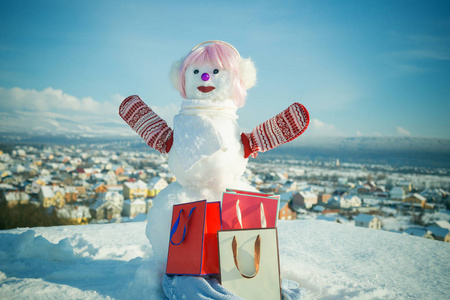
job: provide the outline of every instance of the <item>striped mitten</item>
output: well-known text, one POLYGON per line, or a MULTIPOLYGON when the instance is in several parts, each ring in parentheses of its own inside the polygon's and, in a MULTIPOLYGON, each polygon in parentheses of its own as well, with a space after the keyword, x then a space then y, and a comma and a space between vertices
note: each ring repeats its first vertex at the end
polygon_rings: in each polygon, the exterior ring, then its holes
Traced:
POLYGON ((143 102, 137 95, 133 95, 126 98, 119 107, 119 114, 128 125, 142 137, 149 146, 164 154, 170 151, 173 141, 173 130, 168 126, 166 122, 162 119, 143 102))
POLYGON ((244 157, 247 158, 251 155, 254 159, 258 154, 258 152, 264 152, 291 141, 298 137, 307 129, 309 122, 309 113, 303 105, 298 103, 294 103, 285 110, 274 117, 255 127, 251 133, 241 133, 241 140, 244 146, 244 157))

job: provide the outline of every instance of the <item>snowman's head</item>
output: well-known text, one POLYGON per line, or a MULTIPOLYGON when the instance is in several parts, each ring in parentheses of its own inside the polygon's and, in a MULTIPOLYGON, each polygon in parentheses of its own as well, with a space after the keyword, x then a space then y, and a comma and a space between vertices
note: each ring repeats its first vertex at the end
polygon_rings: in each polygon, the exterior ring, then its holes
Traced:
POLYGON ((207 41, 198 45, 183 59, 174 63, 170 74, 172 82, 183 98, 188 99, 199 99, 220 100, 233 99, 239 108, 244 105, 248 89, 254 86, 256 82, 256 70, 252 61, 248 57, 247 59, 241 58, 237 50, 229 44, 221 41, 207 41))

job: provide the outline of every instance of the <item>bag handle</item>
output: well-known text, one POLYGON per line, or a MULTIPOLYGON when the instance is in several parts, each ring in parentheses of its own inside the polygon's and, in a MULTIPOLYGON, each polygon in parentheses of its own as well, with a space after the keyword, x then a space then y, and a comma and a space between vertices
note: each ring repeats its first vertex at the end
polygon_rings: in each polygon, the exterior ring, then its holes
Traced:
POLYGON ((255 270, 254 274, 250 275, 246 275, 241 272, 239 266, 237 256, 238 258, 238 250, 237 245, 236 236, 233 237, 232 246, 233 255, 234 261, 236 267, 240 273, 244 278, 250 279, 256 276, 259 270, 260 260, 260 245, 261 239, 260 235, 258 235, 255 242, 254 251, 254 260, 255 270))
MULTIPOLYGON (((261 228, 266 228, 267 226, 266 218, 265 215, 264 206, 262 202, 260 204, 260 216, 261 228)), ((236 213, 238 221, 240 225, 241 229, 243 229, 242 216, 239 204, 239 198, 236 202, 236 213)))
POLYGON ((183 236, 180 242, 178 243, 174 243, 172 240, 173 236, 177 230, 179 225, 180 218, 183 211, 183 209, 180 210, 179 213, 178 217, 173 226, 170 233, 170 243, 173 245, 180 245, 184 240, 186 236, 186 233, 190 218, 196 207, 193 207, 190 211, 188 216, 186 220, 186 223, 184 227, 183 236))

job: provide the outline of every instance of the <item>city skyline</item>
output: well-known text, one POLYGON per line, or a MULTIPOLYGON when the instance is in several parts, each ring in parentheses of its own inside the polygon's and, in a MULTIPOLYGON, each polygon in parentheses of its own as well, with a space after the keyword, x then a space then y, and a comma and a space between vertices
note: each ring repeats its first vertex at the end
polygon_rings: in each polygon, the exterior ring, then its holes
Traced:
POLYGON ((243 57, 252 57, 258 70, 256 87, 250 89, 246 105, 238 111, 240 126, 247 131, 295 102, 303 103, 310 112, 311 124, 304 136, 397 136, 450 138, 448 117, 450 88, 447 82, 450 74, 450 19, 448 15, 450 4, 444 1, 391 1, 364 2, 348 1, 315 3, 311 1, 252 1, 244 3, 235 1, 202 3, 142 1, 98 1, 60 2, 0 1, 0 117, 0 133, 16 132, 94 135, 135 135, 118 116, 118 107, 122 99, 131 94, 137 94, 171 124, 173 115, 178 112, 182 99, 176 90, 172 88, 168 75, 172 63, 185 55, 197 43, 212 39, 224 40, 235 46, 243 57))

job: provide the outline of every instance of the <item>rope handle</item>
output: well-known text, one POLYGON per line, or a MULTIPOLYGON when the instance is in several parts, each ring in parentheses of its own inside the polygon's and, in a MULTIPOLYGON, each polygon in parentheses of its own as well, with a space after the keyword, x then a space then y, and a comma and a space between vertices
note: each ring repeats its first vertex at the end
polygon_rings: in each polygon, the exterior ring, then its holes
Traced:
MULTIPOLYGON (((262 202, 260 204, 260 216, 261 228, 266 228, 267 226, 266 218, 265 215, 264 206, 262 202)), ((236 202, 236 215, 241 228, 242 229, 243 229, 242 216, 240 207, 239 202, 240 201, 239 198, 236 202)))
POLYGON ((254 251, 254 258, 255 272, 251 275, 246 275, 242 273, 239 267, 238 261, 237 256, 238 258, 238 250, 237 245, 236 236, 233 237, 232 246, 233 256, 235 265, 242 277, 249 279, 250 279, 256 276, 259 270, 260 262, 260 247, 261 239, 260 235, 258 235, 255 242, 254 251))
POLYGON ((196 207, 193 207, 190 211, 188 216, 186 220, 186 224, 185 224, 183 232, 183 236, 180 242, 178 243, 174 243, 172 240, 173 236, 177 230, 179 225, 181 214, 182 213, 184 209, 180 209, 178 217, 173 226, 170 233, 170 243, 173 245, 179 245, 185 240, 186 236, 186 234, 190 218, 196 207))

